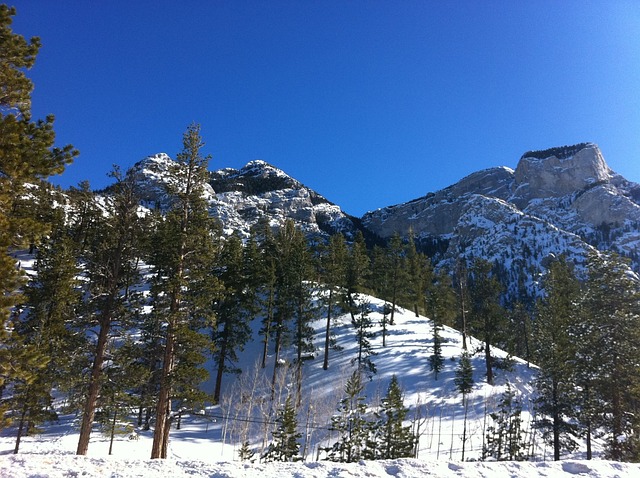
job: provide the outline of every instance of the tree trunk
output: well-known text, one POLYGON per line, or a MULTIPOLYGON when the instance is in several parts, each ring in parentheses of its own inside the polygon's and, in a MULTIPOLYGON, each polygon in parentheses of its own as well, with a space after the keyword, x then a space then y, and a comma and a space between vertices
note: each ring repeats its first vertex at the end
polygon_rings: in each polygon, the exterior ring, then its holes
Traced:
POLYGON ((490 385, 494 385, 494 380, 492 368, 492 358, 490 348, 490 343, 488 339, 485 342, 485 353, 486 371, 487 383, 490 385))
MULTIPOLYGON (((217 366, 217 370, 215 383, 214 394, 214 403, 216 404, 220 403, 221 385, 224 372, 225 360, 227 352, 227 341, 225 336, 222 342, 222 347, 218 355, 217 366)), ((227 329, 227 325, 225 323, 225 334, 227 329)))
POLYGON ((554 457, 554 461, 560 461, 560 419, 558 399, 558 384, 556 380, 553 380, 552 387, 553 416, 553 437, 554 457))
POLYGON ((174 336, 173 325, 170 323, 168 327, 162 371, 160 388, 156 410, 156 422, 153 439, 151 459, 162 458, 166 457, 166 447, 165 440, 168 440, 168 433, 164 434, 169 425, 169 417, 171 405, 170 402, 171 375, 173 368, 175 339, 174 336))
POLYGON ((113 443, 114 439, 117 420, 117 407, 115 407, 114 410, 113 418, 112 423, 110 434, 110 443, 109 448, 108 455, 112 455, 113 443))
POLYGON ((87 454, 93 422, 95 417, 95 410, 101 387, 101 383, 102 370, 111 322, 110 311, 105 313, 101 321, 96 350, 92 367, 88 392, 84 407, 79 439, 76 454, 83 455, 87 454))
POLYGON ((27 411, 27 407, 25 403, 22 410, 17 434, 16 441, 13 453, 16 454, 18 453, 21 440, 23 433, 25 422, 27 411))
POLYGON ((324 352, 324 356, 323 369, 326 370, 328 369, 329 357, 330 327, 331 323, 331 315, 333 299, 333 287, 330 287, 329 292, 328 304, 327 317, 325 337, 324 352))

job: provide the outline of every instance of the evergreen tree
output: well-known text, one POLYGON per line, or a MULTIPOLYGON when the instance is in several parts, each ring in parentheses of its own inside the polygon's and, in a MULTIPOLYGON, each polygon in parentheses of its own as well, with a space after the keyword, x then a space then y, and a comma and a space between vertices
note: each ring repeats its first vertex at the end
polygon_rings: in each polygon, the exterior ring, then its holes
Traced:
POLYGON ((218 403, 220 399, 222 380, 224 373, 240 374, 240 370, 232 364, 238 360, 237 352, 243 349, 250 337, 251 331, 249 324, 251 309, 250 297, 247 293, 248 283, 243 254, 243 246, 240 238, 236 235, 232 235, 223 243, 220 256, 219 279, 223 288, 220 299, 216 305, 217 323, 213 331, 212 337, 214 345, 213 355, 217 370, 214 391, 214 402, 218 403))
POLYGON ((440 334, 443 329, 444 322, 451 322, 455 312, 455 297, 452 289, 450 285, 450 279, 444 274, 439 274, 434 277, 431 271, 428 275, 429 280, 425 283, 424 287, 426 287, 425 300, 426 310, 432 320, 433 340, 432 353, 429 359, 430 369, 434 371, 436 380, 444 365, 444 359, 442 355, 442 345, 443 341, 440 334))
POLYGON ((358 230, 353 241, 350 246, 346 260, 345 281, 345 288, 344 286, 345 296, 343 301, 353 320, 357 311, 356 294, 361 292, 369 277, 370 273, 370 261, 362 232, 358 230))
POLYGON ((491 273, 491 265, 488 261, 481 259, 476 259, 472 265, 470 280, 470 294, 472 322, 472 330, 477 336, 482 337, 484 344, 487 384, 494 385, 493 363, 494 359, 491 353, 491 347, 498 344, 501 333, 505 328, 504 311, 500 304, 501 285, 491 273))
POLYGON ((155 274, 152 285, 153 306, 158 318, 162 320, 163 361, 159 376, 159 386, 156 410, 156 423, 151 458, 166 458, 172 414, 172 400, 181 398, 181 394, 192 391, 206 373, 201 367, 209 341, 202 331, 213 326, 213 303, 219 295, 218 283, 211 275, 215 259, 215 238, 220 236, 214 220, 209 217, 208 210, 203 194, 208 175, 207 168, 209 157, 203 157, 200 152, 204 144, 201 138, 199 125, 191 124, 183 136, 183 150, 178 154, 176 163, 170 170, 169 193, 174 200, 164 219, 157 224, 152 240, 152 253, 150 258, 155 274))
POLYGON ((99 217, 99 232, 90 239, 90 246, 85 255, 86 267, 89 278, 86 294, 86 314, 84 318, 87 327, 97 327, 97 336, 92 355, 91 371, 84 404, 78 444, 76 454, 84 455, 88 452, 89 441, 102 381, 103 368, 110 336, 115 321, 120 320, 126 316, 131 304, 130 298, 125 293, 129 280, 137 274, 130 270, 136 263, 135 259, 139 256, 137 244, 141 236, 141 224, 138 214, 139 199, 136 192, 137 186, 135 177, 131 174, 123 177, 117 168, 112 175, 116 180, 113 195, 106 199, 105 214, 99 217))
MULTIPOLYGON (((257 282, 262 300, 263 315, 262 326, 260 330, 263 346, 261 367, 265 369, 270 340, 274 333, 274 329, 277 324, 275 318, 276 280, 277 278, 276 273, 277 259, 275 245, 275 241, 270 227, 265 224, 264 231, 264 235, 260 249, 260 254, 255 263, 252 276, 257 282)), ((276 342, 276 351, 279 352, 279 343, 276 342)))
POLYGON ((332 446, 327 449, 327 459, 336 462, 356 462, 363 459, 369 430, 369 425, 366 419, 367 407, 363 394, 364 386, 362 382, 362 376, 359 370, 355 370, 345 385, 345 396, 341 399, 337 409, 338 413, 331 418, 331 430, 338 432, 338 439, 332 446))
POLYGON ((453 326, 456 315, 456 296, 452 286, 451 278, 446 273, 442 272, 434 275, 432 272, 427 272, 428 279, 425 283, 425 310, 427 314, 436 324, 453 326))
POLYGON ((255 452, 251 449, 250 444, 247 440, 245 440, 238 451, 238 456, 241 462, 242 461, 246 461, 253 462, 254 460, 255 452))
POLYGON ((444 365, 444 358, 442 354, 442 337, 440 336, 440 332, 443 326, 437 322, 433 320, 432 326, 433 334, 432 338, 433 342, 432 349, 432 353, 429 358, 429 362, 430 370, 434 372, 434 377, 436 381, 438 378, 438 374, 441 372, 444 365))
POLYGON ((520 461, 527 460, 527 448, 524 438, 524 430, 522 430, 522 420, 521 418, 522 406, 515 392, 507 382, 507 388, 503 394, 498 405, 498 410, 490 415, 493 421, 492 425, 488 427, 485 446, 483 450, 483 459, 490 457, 498 461, 520 461))
POLYGON ((427 284, 432 281, 433 272, 430 260, 424 254, 417 251, 413 234, 410 234, 408 241, 405 247, 406 252, 407 276, 407 300, 412 303, 415 316, 419 317, 419 310, 425 303, 426 298, 425 293, 427 288, 427 284))
MULTIPOLYGON (((34 86, 25 73, 34 65, 40 45, 40 38, 34 37, 28 41, 11 30, 12 18, 16 13, 15 8, 0 4, 0 342, 5 343, 8 339, 10 310, 20 301, 19 291, 24 282, 23 271, 17 267, 12 253, 16 250, 38 242, 38 238, 47 232, 49 224, 38 216, 37 200, 47 199, 45 180, 52 175, 61 173, 78 153, 70 146, 59 148, 54 147, 55 135, 53 128, 54 118, 51 114, 44 120, 33 121, 31 117, 31 93, 34 86)), ((10 349, 3 346, 0 350, 0 389, 4 388, 6 380, 23 380, 15 374, 19 371, 9 365, 14 361, 9 355, 10 349)), ((5 415, 0 405, 0 416, 5 415)))
POLYGON ((576 407, 575 384, 572 360, 575 355, 574 338, 570 335, 572 326, 578 319, 575 315, 580 293, 579 283, 565 257, 561 256, 558 260, 551 263, 544 281, 545 297, 539 302, 536 321, 535 338, 536 362, 540 368, 535 383, 537 392, 536 407, 539 418, 535 426, 542 430, 544 439, 553 446, 555 460, 559 460, 563 451, 572 451, 578 446, 574 438, 577 433, 575 421, 577 411, 576 407))
MULTIPOLYGON (((298 392, 301 388, 302 374, 302 364, 309 354, 316 350, 312 342, 314 330, 309 324, 313 318, 311 306, 311 287, 307 280, 310 272, 311 262, 307 242, 301 231, 297 228, 292 220, 287 220, 284 225, 275 236, 272 249, 273 257, 277 259, 275 264, 274 291, 273 305, 274 309, 271 331, 274 337, 275 347, 274 367, 272 381, 274 389, 282 347, 292 340, 296 348, 296 380, 298 392)), ((299 392, 297 402, 301 399, 299 392)))
POLYGON ((24 369, 21 378, 13 383, 11 402, 19 419, 15 452, 18 451, 21 435, 29 432, 28 427, 55 417, 52 406, 54 386, 65 390, 76 374, 77 356, 83 345, 83 337, 73 329, 72 322, 81 299, 74 245, 63 226, 59 224, 52 235, 39 245, 35 268, 36 274, 25 290, 25 311, 14 315, 13 334, 10 342, 15 359, 24 369))
POLYGON ((352 361, 358 364, 358 371, 365 373, 370 377, 376 373, 376 368, 374 363, 372 362, 371 357, 376 355, 371 344, 370 340, 375 337, 375 333, 370 330, 373 326, 373 322, 370 316, 371 309, 370 304, 366 301, 361 301, 359 308, 359 314, 352 320, 352 324, 356 332, 356 340, 358 344, 358 354, 352 361))
POLYGON ((462 338, 462 346, 463 350, 467 351, 467 339, 469 323, 468 316, 470 304, 470 300, 468 286, 468 272, 465 260, 459 259, 456 264, 454 277, 453 281, 456 293, 458 306, 457 323, 458 328, 461 332, 462 338))
POLYGON ((383 272, 387 277, 387 289, 384 296, 391 302, 391 313, 389 321, 389 325, 394 325, 395 311, 398 303, 403 301, 407 295, 407 287, 409 280, 406 264, 407 263, 406 252, 399 234, 395 233, 390 240, 385 250, 386 254, 385 268, 383 272))
POLYGON ((344 287, 345 278, 346 246, 343 234, 333 234, 330 239, 328 246, 320 258, 321 276, 326 291, 325 306, 327 310, 327 318, 325 332, 324 354, 323 369, 327 371, 329 363, 329 352, 331 337, 332 313, 337 303, 338 289, 344 287))
POLYGON ((626 263, 614 254, 593 254, 589 256, 587 284, 581 306, 582 323, 578 327, 578 349, 576 368, 583 383, 579 384, 582 390, 591 394, 590 400, 597 400, 597 414, 585 418, 589 422, 589 426, 598 425, 606 435, 606 456, 611 459, 621 461, 637 459, 640 454, 637 437, 639 432, 636 417, 640 400, 637 369, 640 359, 640 287, 637 277, 631 272, 626 263))
POLYGON ((467 438, 468 397, 468 394, 472 391, 474 382, 473 379, 473 370, 470 357, 467 351, 463 351, 459 361, 458 368, 456 369, 454 381, 457 390, 463 397, 464 416, 463 427, 463 435, 462 440, 463 444, 461 461, 465 461, 465 454, 467 438))
POLYGON ((292 403, 291 396, 287 396, 284 406, 278 410, 276 421, 277 427, 273 434, 273 441, 262 456, 262 459, 267 462, 276 461, 292 462, 301 460, 303 458, 299 455, 300 447, 299 439, 303 436, 297 430, 297 423, 296 410, 292 403))
POLYGON ((412 434, 411 427, 403 425, 409 411, 404 405, 403 395, 396 376, 392 375, 386 396, 382 398, 380 409, 376 414, 377 420, 372 429, 372 435, 368 443, 366 458, 371 459, 392 459, 412 457, 414 453, 414 445, 417 438, 412 434))

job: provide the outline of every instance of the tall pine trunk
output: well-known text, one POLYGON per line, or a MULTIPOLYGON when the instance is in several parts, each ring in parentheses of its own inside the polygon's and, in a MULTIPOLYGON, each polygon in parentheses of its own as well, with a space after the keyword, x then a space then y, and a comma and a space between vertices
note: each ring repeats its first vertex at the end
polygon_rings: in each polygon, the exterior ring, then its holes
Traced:
POLYGON ((175 344, 174 329, 172 322, 168 324, 167 334, 159 394, 156 409, 156 423, 154 431, 151 455, 151 459, 162 458, 166 458, 168 435, 168 429, 170 425, 170 419, 171 401, 170 392, 171 386, 170 382, 173 369, 175 344))
POLYGON ((327 317, 325 336, 324 353, 323 369, 326 370, 328 369, 329 357, 330 330, 331 324, 331 314, 333 302, 333 287, 329 287, 329 291, 327 317))
POLYGON ((101 318, 94 359, 92 367, 88 391, 84 407, 79 439, 76 454, 83 455, 87 454, 93 422, 95 417, 95 411, 101 388, 101 383, 104 361, 110 329, 112 318, 112 305, 116 298, 111 294, 109 302, 101 318))

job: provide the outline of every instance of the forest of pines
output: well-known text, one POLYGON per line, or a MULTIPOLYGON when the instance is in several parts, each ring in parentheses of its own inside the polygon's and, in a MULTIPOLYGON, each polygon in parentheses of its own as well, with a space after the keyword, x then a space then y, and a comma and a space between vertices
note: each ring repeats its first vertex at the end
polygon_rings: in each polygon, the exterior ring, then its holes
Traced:
MULTIPOLYGON (((434 270, 428 257, 396 234, 384 245, 368 247, 362 235, 310 239, 292 222, 258 225, 248 239, 222 234, 222 225, 210 215, 202 194, 210 173, 198 124, 191 124, 183 135, 183 148, 165 180, 168 208, 151 210, 139 206, 139 176, 113 168, 114 186, 98 197, 86 183, 64 191, 52 186, 47 178, 62 171, 79 154, 70 146, 54 147, 53 117, 32 120, 29 97, 33 86, 25 73, 33 65, 41 42, 12 33, 11 22, 16 10, 1 5, 0 18, 0 427, 16 432, 15 453, 19 451, 21 438, 36 432, 39 425, 57 418, 54 396, 65 396, 65 410, 79 416, 78 455, 87 454, 95 422, 107 427, 123 416, 133 420, 140 429, 153 430, 152 458, 166 458, 171 430, 180 426, 181 416, 225 400, 223 382, 246 373, 235 365, 253 330, 260 330, 263 369, 272 356, 268 398, 276 412, 270 442, 256 458, 246 435, 239 445, 242 460, 301 460, 299 419, 305 414, 304 363, 317 356, 327 370, 335 350, 334 317, 349 313, 358 347, 352 361, 355 368, 327 426, 335 439, 324 448, 324 458, 338 462, 416 456, 416 419, 410 420, 401 389, 402 377, 394 377, 376 407, 363 393, 363 382, 376 375, 376 353, 369 340, 380 333, 384 344, 400 307, 431 318, 434 333, 429 366, 436 379, 444 364, 440 332, 445 325, 461 331, 466 349, 459 359, 455 384, 464 401, 474 384, 469 356, 482 355, 486 382, 493 385, 495 368, 509 365, 491 355, 494 346, 537 365, 534 428, 553 449, 554 460, 575 449, 579 439, 586 440, 589 459, 593 439, 604 439, 606 458, 622 461, 640 461, 640 300, 638 280, 619 256, 593 252, 587 264, 587 279, 579 282, 571 264, 560 255, 541 274, 545 295, 506 304, 497 265, 479 258, 459 261, 454 270, 434 270), (365 293, 385 300, 383 323, 373 323, 365 293), (325 322, 324 344, 313 344, 312 320, 325 322), (205 393, 200 385, 209 377, 206 362, 213 363, 213 393, 205 393), (33 275, 26 275, 17 257, 34 257, 33 275), (472 336, 482 341, 481 348, 466 348, 466 339, 472 336), (285 350, 294 350, 294 359, 284 360, 285 350)), ((488 428, 482 457, 501 460, 528 459, 517 398, 506 392, 488 428)))

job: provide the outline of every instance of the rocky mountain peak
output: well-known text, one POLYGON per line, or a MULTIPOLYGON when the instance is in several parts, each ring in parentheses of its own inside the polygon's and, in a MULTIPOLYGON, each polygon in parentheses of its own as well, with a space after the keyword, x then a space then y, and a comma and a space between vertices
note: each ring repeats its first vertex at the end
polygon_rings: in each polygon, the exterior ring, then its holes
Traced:
POLYGON ((560 147, 539 151, 531 151, 524 154, 521 158, 515 171, 515 186, 514 200, 515 204, 522 204, 537 198, 561 197, 591 187, 596 184, 602 184, 608 182, 614 174, 606 163, 598 146, 592 143, 582 143, 577 145, 560 147))

